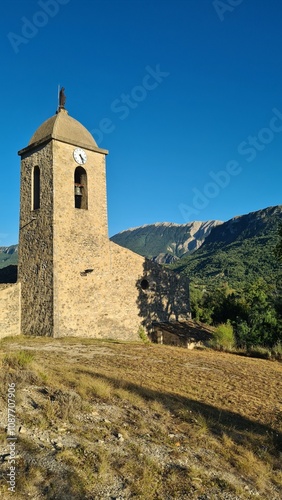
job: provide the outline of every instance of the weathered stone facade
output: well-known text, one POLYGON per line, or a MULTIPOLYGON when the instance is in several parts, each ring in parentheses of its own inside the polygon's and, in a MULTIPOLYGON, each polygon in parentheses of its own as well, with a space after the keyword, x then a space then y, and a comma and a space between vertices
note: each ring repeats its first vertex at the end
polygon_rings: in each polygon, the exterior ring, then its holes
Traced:
POLYGON ((22 334, 59 337, 66 336, 77 336, 103 338, 138 339, 138 330, 141 324, 149 331, 153 321, 166 321, 189 317, 189 286, 187 280, 180 279, 173 273, 110 241, 108 235, 105 160, 106 151, 99 148, 90 133, 78 122, 69 116, 63 108, 58 113, 41 125, 32 138, 29 145, 19 152, 21 156, 21 198, 19 260, 19 280, 21 284, 21 323, 20 330, 22 334), (79 153, 86 156, 86 162, 82 156, 75 159, 74 150, 80 147, 79 153), (75 193, 82 197, 77 199, 75 193))
POLYGON ((17 335, 20 333, 20 283, 10 285, 0 285, 0 338, 17 335))
POLYGON ((34 335, 38 334, 51 336, 53 331, 53 252, 52 244, 53 238, 53 177, 52 173, 53 155, 53 144, 50 142, 44 146, 40 146, 30 153, 23 155, 21 165, 20 217, 19 248, 18 278, 21 283, 21 331, 34 335), (41 185, 41 207, 37 210, 32 210, 32 194, 33 190, 32 181, 33 168, 40 165, 41 185))

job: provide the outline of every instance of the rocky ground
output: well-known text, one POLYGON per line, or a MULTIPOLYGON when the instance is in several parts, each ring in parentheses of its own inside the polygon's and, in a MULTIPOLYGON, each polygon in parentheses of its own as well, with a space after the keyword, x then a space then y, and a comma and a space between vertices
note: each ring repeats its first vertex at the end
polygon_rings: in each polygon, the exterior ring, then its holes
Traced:
MULTIPOLYGON (((184 499, 199 500, 280 499, 282 491, 281 450, 279 441, 273 446, 275 434, 280 437, 278 400, 274 409, 272 404, 281 393, 281 364, 258 360, 248 360, 217 353, 190 352, 179 348, 165 348, 104 342, 89 343, 50 341, 6 342, 2 348, 4 388, 14 379, 17 389, 16 461, 17 465, 16 492, 12 498, 53 499, 184 499), (248 408, 233 407, 236 398, 241 398, 243 406, 251 394, 243 394, 244 388, 243 378, 252 372, 253 378, 252 400, 248 408), (270 390, 269 404, 263 399, 259 403, 255 379, 263 368, 263 380, 269 380, 268 388, 261 387, 262 396, 270 390), (221 378, 224 372, 226 377, 221 390, 233 379, 233 384, 228 403, 225 393, 216 395, 216 380, 221 378), (197 397, 191 384, 198 384, 197 397), (213 403, 217 397, 217 412, 213 403)), ((1 499, 11 498, 7 490, 7 473, 9 466, 9 448, 6 439, 7 407, 4 389, 1 400, 0 415, 2 452, 1 499)))

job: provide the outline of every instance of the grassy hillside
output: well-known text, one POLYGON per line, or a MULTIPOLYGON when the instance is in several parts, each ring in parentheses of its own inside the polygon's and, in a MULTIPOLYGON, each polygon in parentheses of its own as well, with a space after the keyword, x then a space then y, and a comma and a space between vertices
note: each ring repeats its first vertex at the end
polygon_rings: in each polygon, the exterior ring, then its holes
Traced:
POLYGON ((276 238, 273 234, 273 238, 257 237, 239 243, 235 242, 220 248, 215 245, 210 245, 198 250, 196 254, 188 256, 182 259, 180 263, 173 264, 173 267, 176 271, 181 272, 189 276, 193 282, 212 285, 218 285, 223 282, 227 282, 237 289, 244 283, 251 283, 262 277, 269 283, 275 281, 279 269, 279 265, 274 255, 274 250, 276 238))
POLYGON ((206 350, 192 351, 166 346, 76 339, 16 338, 1 341, 2 382, 1 387, 1 434, 3 473, 0 484, 1 499, 8 499, 6 475, 8 469, 6 432, 7 418, 7 390, 9 382, 16 384, 17 438, 16 499, 91 500, 95 499, 194 500, 280 499, 282 495, 282 423, 281 416, 282 364, 263 360, 243 358, 234 355, 206 350))

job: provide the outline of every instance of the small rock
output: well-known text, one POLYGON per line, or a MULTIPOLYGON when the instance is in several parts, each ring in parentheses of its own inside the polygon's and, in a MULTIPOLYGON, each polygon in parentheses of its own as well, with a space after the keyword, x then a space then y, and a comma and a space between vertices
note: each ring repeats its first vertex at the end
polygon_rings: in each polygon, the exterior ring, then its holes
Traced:
POLYGON ((119 441, 120 442, 124 442, 124 438, 122 434, 120 432, 119 434, 118 432, 117 437, 119 441))
POLYGON ((56 449, 61 449, 63 448, 63 444, 61 440, 58 440, 54 439, 52 440, 51 441, 51 442, 56 449))
POLYGON ((18 432, 21 434, 26 434, 26 432, 27 432, 25 427, 21 426, 20 425, 18 432))

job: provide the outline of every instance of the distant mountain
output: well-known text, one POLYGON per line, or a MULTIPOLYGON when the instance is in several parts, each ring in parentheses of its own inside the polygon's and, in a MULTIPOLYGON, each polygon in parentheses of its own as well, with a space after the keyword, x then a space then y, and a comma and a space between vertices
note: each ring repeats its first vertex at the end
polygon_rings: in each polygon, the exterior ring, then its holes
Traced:
POLYGON ((274 248, 277 242, 279 223, 282 223, 282 205, 264 209, 244 215, 235 217, 228 221, 223 223, 219 221, 197 222, 182 225, 172 224, 157 224, 144 226, 122 232, 111 238, 115 242, 147 257, 163 263, 172 263, 171 267, 175 270, 188 275, 196 283, 215 285, 227 281, 230 285, 238 287, 243 283, 251 282, 260 277, 264 277, 269 282, 275 280, 281 267, 277 262, 274 255, 274 248))
POLYGON ((137 253, 152 259, 160 263, 171 263, 176 261, 184 255, 191 253, 198 249, 203 243, 214 227, 222 224, 221 221, 212 220, 205 222, 193 222, 184 224, 164 223, 157 223, 126 230, 113 236, 110 240, 137 253))
POLYGON ((274 249, 278 239, 278 228, 282 221, 282 206, 275 206, 234 218, 213 229, 200 248, 194 254, 184 256, 182 260, 173 266, 176 271, 188 274, 196 283, 217 284, 226 280, 232 286, 239 287, 243 283, 250 283, 260 277, 271 283, 275 282, 282 266, 275 258, 274 249))
POLYGON ((10 265, 16 265, 18 260, 18 245, 11 245, 13 246, 5 247, 0 247, 0 269, 1 269, 10 265))

